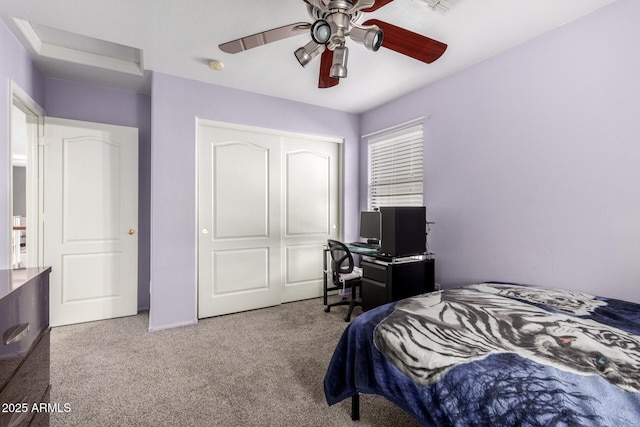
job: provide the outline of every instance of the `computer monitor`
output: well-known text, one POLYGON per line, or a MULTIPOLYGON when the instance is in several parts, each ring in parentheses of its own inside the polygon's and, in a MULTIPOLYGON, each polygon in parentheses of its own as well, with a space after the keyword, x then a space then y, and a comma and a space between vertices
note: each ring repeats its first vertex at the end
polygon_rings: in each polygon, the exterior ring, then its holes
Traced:
POLYGON ((381 238, 381 217, 380 212, 376 211, 371 212, 367 211, 362 211, 360 217, 360 237, 367 239, 367 243, 378 244, 381 238))

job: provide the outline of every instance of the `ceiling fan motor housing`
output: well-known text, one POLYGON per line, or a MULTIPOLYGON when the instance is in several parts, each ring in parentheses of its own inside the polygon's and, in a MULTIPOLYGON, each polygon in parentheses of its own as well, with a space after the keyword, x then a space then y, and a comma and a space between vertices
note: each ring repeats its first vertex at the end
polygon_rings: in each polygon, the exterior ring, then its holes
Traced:
POLYGON ((353 7, 353 2, 350 0, 333 0, 328 3, 327 8, 327 9, 331 10, 336 9, 347 10, 353 7))

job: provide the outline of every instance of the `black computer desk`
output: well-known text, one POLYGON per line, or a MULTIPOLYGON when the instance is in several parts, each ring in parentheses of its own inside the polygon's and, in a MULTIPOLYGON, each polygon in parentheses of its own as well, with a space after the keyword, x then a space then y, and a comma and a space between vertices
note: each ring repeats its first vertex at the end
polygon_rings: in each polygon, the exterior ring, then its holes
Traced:
POLYGON ((435 290, 435 260, 425 254, 403 257, 394 257, 382 254, 377 249, 357 246, 347 244, 349 250, 353 253, 361 256, 360 265, 363 271, 362 284, 362 305, 363 312, 383 304, 395 301, 435 290))

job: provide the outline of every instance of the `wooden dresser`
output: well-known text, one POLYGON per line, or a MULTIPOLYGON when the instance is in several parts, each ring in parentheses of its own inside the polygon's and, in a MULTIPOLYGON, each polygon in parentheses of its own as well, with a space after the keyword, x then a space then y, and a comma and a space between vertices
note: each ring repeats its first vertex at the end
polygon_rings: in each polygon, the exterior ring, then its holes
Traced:
POLYGON ((50 338, 49 315, 49 279, 50 267, 13 270, 0 270, 0 405, 0 427, 35 426, 49 426, 49 415, 45 404, 49 402, 50 380, 50 338))

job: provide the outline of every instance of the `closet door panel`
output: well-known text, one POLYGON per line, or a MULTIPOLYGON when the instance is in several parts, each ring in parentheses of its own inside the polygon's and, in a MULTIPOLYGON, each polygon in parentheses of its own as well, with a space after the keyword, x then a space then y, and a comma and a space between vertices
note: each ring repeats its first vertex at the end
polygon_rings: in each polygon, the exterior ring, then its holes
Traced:
POLYGON ((281 302, 280 269, 281 260, 280 223, 280 141, 278 136, 242 130, 222 128, 200 124, 199 129, 198 175, 199 229, 199 288, 198 305, 200 318, 225 314, 276 305, 281 302))

